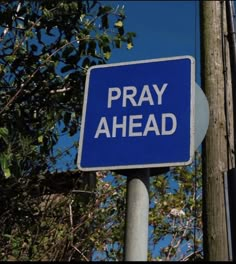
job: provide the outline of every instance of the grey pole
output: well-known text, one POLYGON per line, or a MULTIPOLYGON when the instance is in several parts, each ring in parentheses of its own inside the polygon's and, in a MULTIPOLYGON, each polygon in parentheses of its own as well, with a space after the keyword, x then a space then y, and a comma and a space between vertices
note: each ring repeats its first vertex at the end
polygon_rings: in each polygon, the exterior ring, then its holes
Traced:
POLYGON ((148 245, 148 225, 149 203, 149 181, 150 169, 144 169, 140 171, 142 175, 131 176, 127 177, 127 196, 126 219, 125 247, 125 261, 147 261, 148 245))

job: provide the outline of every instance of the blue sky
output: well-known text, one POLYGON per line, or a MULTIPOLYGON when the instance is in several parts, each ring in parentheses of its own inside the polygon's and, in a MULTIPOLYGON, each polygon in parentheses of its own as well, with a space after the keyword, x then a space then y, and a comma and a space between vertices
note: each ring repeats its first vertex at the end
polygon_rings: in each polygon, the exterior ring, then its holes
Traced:
POLYGON ((188 55, 193 56, 196 60, 196 80, 200 85, 200 67, 199 58, 200 54, 199 17, 199 1, 101 1, 102 3, 114 6, 120 5, 120 7, 124 5, 125 13, 127 17, 125 21, 125 30, 135 32, 137 35, 134 41, 134 46, 132 50, 117 49, 113 50, 111 58, 109 61, 110 63, 149 59, 161 58, 188 55))

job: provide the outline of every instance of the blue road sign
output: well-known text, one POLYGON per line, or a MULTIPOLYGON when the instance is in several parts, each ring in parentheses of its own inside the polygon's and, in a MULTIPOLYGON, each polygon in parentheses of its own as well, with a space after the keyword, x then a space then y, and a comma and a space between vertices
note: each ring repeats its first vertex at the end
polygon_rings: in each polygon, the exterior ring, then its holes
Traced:
POLYGON ((190 56, 177 57, 137 61, 94 66, 89 68, 86 79, 85 92, 78 158, 78 167, 82 170, 109 170, 139 168, 149 168, 187 165, 191 163, 194 150, 194 97, 195 75, 195 59, 190 56))

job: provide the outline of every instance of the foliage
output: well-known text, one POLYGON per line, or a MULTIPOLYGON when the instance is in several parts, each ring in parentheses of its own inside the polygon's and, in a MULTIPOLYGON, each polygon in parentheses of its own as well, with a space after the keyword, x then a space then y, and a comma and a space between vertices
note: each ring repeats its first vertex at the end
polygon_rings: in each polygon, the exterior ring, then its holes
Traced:
MULTIPOLYGON (((93 65, 107 63, 112 54, 112 49, 125 47, 129 49, 133 47, 134 32, 124 32, 125 14, 123 8, 104 6, 98 1, 64 1, 60 0, 50 1, 22 1, 0 2, 0 177, 0 223, 1 227, 0 246, 0 260, 35 261, 58 261, 123 260, 126 196, 126 177, 119 175, 111 175, 107 172, 99 172, 90 174, 82 173, 69 166, 67 171, 59 172, 55 169, 57 158, 78 147, 77 137, 69 150, 55 152, 55 147, 62 136, 72 137, 79 134, 86 70, 93 65)), ((200 256, 202 243, 201 232, 201 164, 198 159, 197 168, 176 168, 168 174, 150 177, 150 215, 149 260, 195 260, 200 256), (166 247, 156 249, 162 240, 166 247)), ((73 162, 76 163, 76 155, 71 153, 73 162)))
POLYGON ((57 126, 58 122, 63 122, 64 127, 62 133, 68 132, 70 136, 75 135, 79 128, 82 109, 84 84, 87 68, 93 65, 106 63, 110 57, 112 48, 122 47, 122 43, 130 44, 135 34, 130 32, 125 33, 123 23, 125 19, 124 10, 103 5, 97 1, 58 1, 14 1, 0 4, 0 85, 1 89, 0 114, 1 129, 5 129, 3 137, 0 131, 1 149, 1 162, 2 172, 6 177, 38 174, 48 169, 48 160, 50 156, 52 164, 56 162, 50 155, 54 146, 58 142, 59 132, 57 126), (9 154, 15 152, 14 157, 9 154))
POLYGON ((167 174, 153 178, 152 186, 153 190, 151 194, 151 199, 154 205, 151 210, 149 218, 152 228, 152 241, 153 245, 149 245, 154 249, 156 244, 164 240, 165 247, 160 248, 160 254, 155 258, 158 260, 172 261, 193 260, 198 260, 202 259, 202 208, 202 183, 201 158, 199 153, 195 153, 196 159, 192 166, 188 167, 175 167, 167 174))
MULTIPOLYGON (((97 184, 96 191, 87 191, 88 198, 84 197, 84 191, 80 189, 74 189, 66 195, 61 194, 47 195, 28 200, 27 206, 18 203, 18 209, 24 210, 24 212, 13 214, 19 219, 5 219, 5 214, 1 218, 4 234, 0 244, 2 260, 32 260, 37 261, 41 260, 86 261, 122 261, 124 252, 125 213, 126 205, 126 177, 105 172, 97 172, 97 184)), ((150 180, 149 243, 148 261, 198 261, 203 259, 202 254, 201 179, 201 164, 199 156, 197 162, 192 168, 175 168, 166 174, 151 177, 150 180)))

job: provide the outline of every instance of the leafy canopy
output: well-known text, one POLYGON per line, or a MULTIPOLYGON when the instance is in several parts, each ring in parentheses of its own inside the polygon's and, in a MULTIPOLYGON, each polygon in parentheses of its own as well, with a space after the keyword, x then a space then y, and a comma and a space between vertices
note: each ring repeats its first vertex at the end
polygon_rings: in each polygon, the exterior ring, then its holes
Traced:
POLYGON ((89 66, 106 63, 110 57, 113 48, 121 48, 124 43, 128 49, 133 43, 134 33, 130 32, 125 33, 123 22, 125 18, 124 9, 104 6, 99 1, 66 1, 57 0, 53 1, 14 1, 0 4, 0 97, 0 138, 1 144, 0 155, 1 169, 5 177, 36 174, 48 170, 49 158, 51 163, 56 163, 52 156, 52 150, 58 140, 58 122, 63 122, 64 128, 62 132, 73 136, 79 130, 86 72, 89 66))

